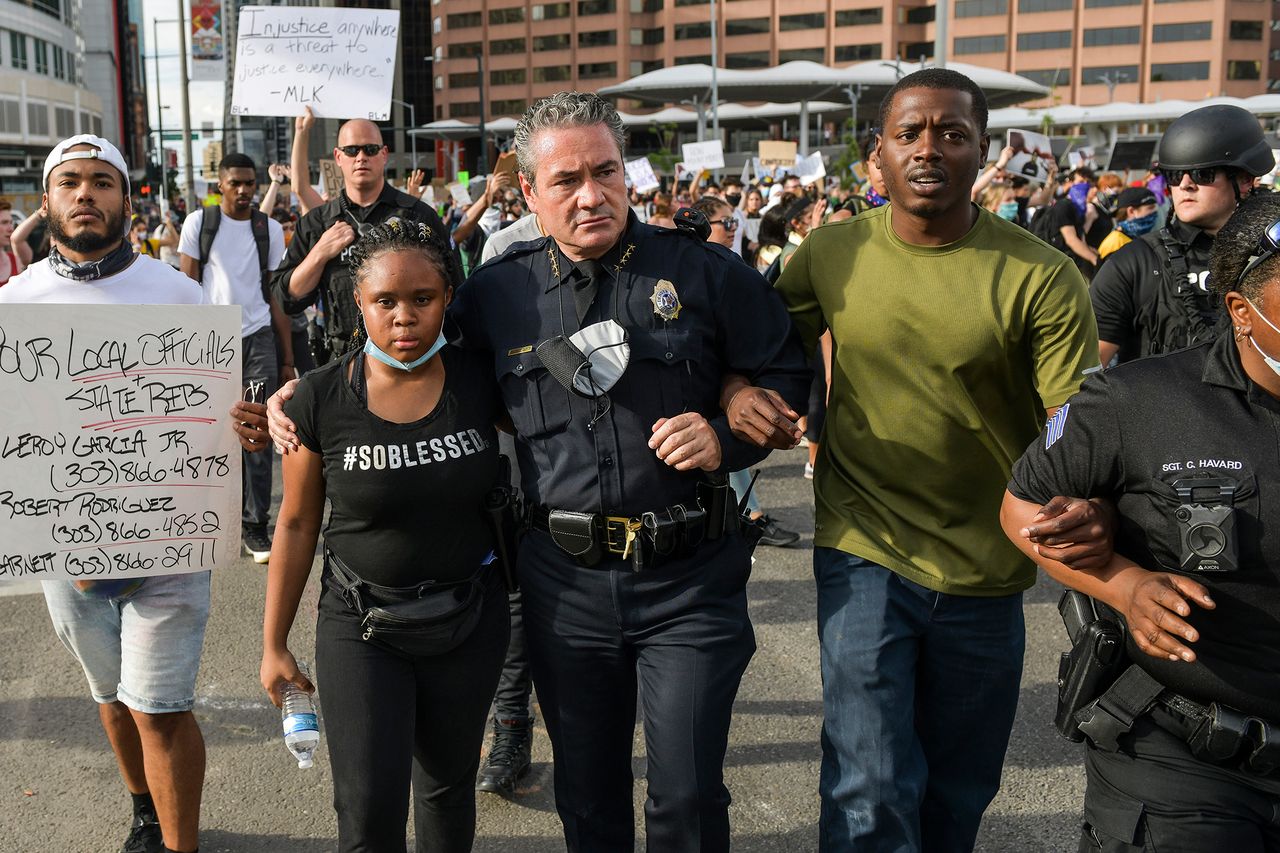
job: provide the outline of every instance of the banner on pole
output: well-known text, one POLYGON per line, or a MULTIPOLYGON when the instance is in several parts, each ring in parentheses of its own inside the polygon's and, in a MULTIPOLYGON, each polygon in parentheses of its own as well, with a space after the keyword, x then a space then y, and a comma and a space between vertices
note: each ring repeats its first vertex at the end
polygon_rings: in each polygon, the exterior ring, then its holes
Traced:
MULTIPOLYGON (((225 37, 222 0, 190 0, 191 82, 224 82, 226 75, 225 37)), ((154 46, 152 50, 158 50, 158 46, 154 46)))
POLYGON ((0 395, 8 402, 0 411, 0 582, 22 578, 96 580, 178 574, 230 565, 239 554, 241 530, 241 448, 229 422, 229 409, 241 395, 241 310, 238 306, 9 305, 0 316, 0 395))
POLYGON ((353 8, 244 6, 240 11, 236 44, 235 73, 231 111, 233 115, 297 116, 309 105, 318 118, 363 118, 376 121, 388 120, 396 65, 399 10, 369 10, 353 8))

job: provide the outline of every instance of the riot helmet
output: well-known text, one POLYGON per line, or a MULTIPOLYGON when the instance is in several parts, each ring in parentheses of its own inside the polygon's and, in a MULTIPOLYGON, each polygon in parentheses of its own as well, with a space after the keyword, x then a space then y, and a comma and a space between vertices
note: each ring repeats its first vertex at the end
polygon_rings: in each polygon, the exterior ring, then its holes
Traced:
POLYGON ((1163 170, 1187 170, 1212 167, 1228 167, 1238 169, 1254 177, 1272 172, 1276 162, 1256 117, 1246 110, 1233 105, 1211 105, 1190 111, 1173 121, 1157 144, 1156 157, 1158 167, 1163 170))

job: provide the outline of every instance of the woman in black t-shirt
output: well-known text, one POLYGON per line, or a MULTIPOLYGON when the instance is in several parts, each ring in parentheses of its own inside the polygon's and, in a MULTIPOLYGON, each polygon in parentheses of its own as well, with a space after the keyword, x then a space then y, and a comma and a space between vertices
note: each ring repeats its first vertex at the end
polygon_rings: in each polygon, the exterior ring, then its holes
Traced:
POLYGON ((455 258, 422 224, 393 220, 373 230, 355 246, 355 300, 368 335, 365 347, 304 376, 286 410, 296 426, 301 448, 284 458, 284 494, 269 568, 261 681, 277 706, 284 681, 312 690, 286 643, 312 565, 326 498, 331 502, 316 637, 317 680, 325 686, 322 704, 334 779, 340 851, 403 851, 411 777, 419 850, 470 851, 475 825, 474 787, 486 717, 508 644, 509 613, 498 567, 492 564, 493 537, 483 512, 483 498, 498 480, 499 458, 494 424, 502 414, 492 367, 445 343, 442 330, 445 309, 460 278, 455 258), (365 607, 415 599, 419 590, 475 579, 479 620, 463 641, 443 653, 410 652, 366 637, 358 604, 341 593, 334 566, 364 581, 361 604, 365 607))

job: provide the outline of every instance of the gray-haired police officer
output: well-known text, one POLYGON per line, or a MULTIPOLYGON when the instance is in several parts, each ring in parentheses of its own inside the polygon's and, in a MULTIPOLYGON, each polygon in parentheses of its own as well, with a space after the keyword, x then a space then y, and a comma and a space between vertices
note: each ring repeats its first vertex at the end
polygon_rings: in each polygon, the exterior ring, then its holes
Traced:
POLYGON ((533 528, 522 542, 519 564, 530 657, 554 752, 556 798, 569 850, 614 852, 633 848, 632 747, 637 691, 642 704, 648 757, 647 839, 652 851, 729 850, 728 793, 721 779, 732 703, 755 644, 744 593, 750 566, 748 550, 726 519, 726 489, 706 488, 706 473, 736 471, 762 458, 764 452, 732 436, 719 405, 722 376, 739 372, 794 403, 805 399, 810 374, 781 301, 757 274, 716 246, 639 223, 629 211, 624 182, 621 123, 612 105, 594 94, 562 93, 534 104, 515 131, 522 190, 549 236, 513 247, 503 257, 480 268, 459 291, 452 312, 466 344, 490 351, 517 435, 517 450, 533 528))
MULTIPOLYGON (((1089 741, 1082 851, 1187 853, 1280 851, 1280 501, 1280 455, 1280 196, 1268 194, 1247 197, 1218 233, 1212 249, 1209 283, 1235 331, 1187 349, 1126 364, 1089 378, 1016 465, 1001 514, 1008 537, 1055 578, 1104 604, 1102 624, 1116 624, 1113 651, 1127 628, 1128 663, 1121 656, 1101 694, 1083 695, 1072 721, 1089 741), (1073 569, 1045 558, 1031 546, 1024 529, 1041 505, 1055 494, 1111 498, 1117 510, 1115 553, 1105 567, 1073 569)), ((1108 667, 1106 654, 1088 655, 1090 666, 1108 667)))
MULTIPOLYGON (((584 853, 630 851, 634 842, 632 745, 638 695, 643 712, 648 760, 647 844, 655 852, 729 850, 728 795, 722 773, 733 700, 755 646, 745 593, 751 558, 736 525, 726 474, 758 462, 768 452, 733 436, 719 401, 732 373, 754 383, 732 395, 778 394, 794 408, 807 397, 811 374, 782 302, 759 275, 715 243, 639 223, 627 207, 621 121, 613 105, 593 94, 565 92, 537 102, 521 119, 515 137, 522 190, 547 236, 515 246, 474 272, 450 305, 464 345, 490 352, 517 436, 517 455, 532 528, 521 542, 518 564, 530 661, 554 753, 556 802, 569 850, 584 853)), ((293 440, 273 400, 273 437, 285 446, 293 440)))

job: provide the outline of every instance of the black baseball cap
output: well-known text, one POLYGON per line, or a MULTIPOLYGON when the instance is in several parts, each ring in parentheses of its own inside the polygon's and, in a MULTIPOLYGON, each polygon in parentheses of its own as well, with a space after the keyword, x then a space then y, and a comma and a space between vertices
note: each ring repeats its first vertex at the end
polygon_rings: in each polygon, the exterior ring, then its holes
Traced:
POLYGON ((1117 198, 1115 204, 1115 209, 1143 206, 1149 204, 1156 204, 1158 201, 1154 193, 1146 187, 1129 187, 1121 191, 1117 198))

